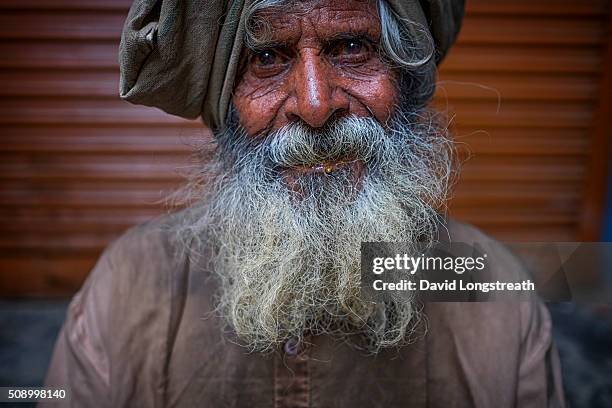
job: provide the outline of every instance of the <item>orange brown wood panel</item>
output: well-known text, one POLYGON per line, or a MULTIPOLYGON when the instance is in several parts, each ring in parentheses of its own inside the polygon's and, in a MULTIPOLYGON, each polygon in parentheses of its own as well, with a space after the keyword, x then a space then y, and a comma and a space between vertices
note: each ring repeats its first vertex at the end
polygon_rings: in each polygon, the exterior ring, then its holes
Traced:
MULTIPOLYGON (((0 3, 0 296, 53 296, 74 294, 107 243, 129 227, 164 212, 163 197, 181 182, 180 170, 190 163, 187 157, 193 145, 210 137, 198 122, 177 119, 150 108, 132 106, 118 99, 117 45, 121 27, 130 2, 126 0, 6 0, 0 3)), ((475 224, 501 240, 577 240, 579 220, 586 194, 585 183, 592 153, 593 123, 601 92, 604 56, 609 35, 606 16, 610 7, 607 0, 468 0, 466 21, 458 43, 442 66, 435 104, 449 114, 462 157, 469 157, 449 208, 453 216, 475 224)))

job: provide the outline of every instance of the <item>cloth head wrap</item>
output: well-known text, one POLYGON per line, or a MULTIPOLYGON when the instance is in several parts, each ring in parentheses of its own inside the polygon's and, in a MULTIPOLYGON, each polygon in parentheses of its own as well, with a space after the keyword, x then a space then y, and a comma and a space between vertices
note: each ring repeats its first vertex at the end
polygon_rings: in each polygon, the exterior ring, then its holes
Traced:
MULTIPOLYGON (((119 51, 120 79, 120 97, 132 103, 157 107, 171 114, 192 119, 201 115, 204 122, 215 130, 223 124, 230 102, 244 35, 244 9, 254 0, 135 0, 131 7, 124 26, 119 51)), ((454 41, 460 28, 464 7, 464 0, 387 0, 393 11, 401 17, 428 27, 436 45, 436 63, 440 62, 454 41)))

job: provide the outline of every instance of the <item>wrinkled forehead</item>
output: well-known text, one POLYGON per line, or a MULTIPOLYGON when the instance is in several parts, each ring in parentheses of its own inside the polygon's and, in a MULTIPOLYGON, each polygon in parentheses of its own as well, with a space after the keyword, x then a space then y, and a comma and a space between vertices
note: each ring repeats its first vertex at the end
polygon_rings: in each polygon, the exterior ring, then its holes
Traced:
POLYGON ((256 2, 256 6, 249 12, 248 32, 253 36, 252 41, 293 43, 303 36, 305 31, 322 39, 335 37, 344 33, 364 35, 377 40, 380 35, 380 21, 375 1, 371 0, 321 0, 299 1, 267 1, 256 2))

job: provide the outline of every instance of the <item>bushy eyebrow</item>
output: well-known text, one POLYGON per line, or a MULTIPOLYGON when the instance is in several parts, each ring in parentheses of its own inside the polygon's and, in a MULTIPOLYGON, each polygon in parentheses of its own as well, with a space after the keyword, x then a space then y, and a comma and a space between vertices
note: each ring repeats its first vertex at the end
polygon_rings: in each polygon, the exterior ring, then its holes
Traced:
MULTIPOLYGON (((364 41, 372 45, 376 45, 378 41, 365 30, 355 30, 353 31, 338 32, 330 36, 327 36, 321 40, 322 48, 327 48, 340 41, 347 40, 352 40, 356 39, 364 41)), ((256 44, 246 44, 247 49, 253 52, 258 52, 271 49, 288 49, 291 45, 289 41, 275 40, 271 40, 267 41, 261 41, 256 44)))
POLYGON ((273 49, 280 49, 289 47, 289 43, 284 41, 271 40, 269 41, 261 41, 256 44, 251 44, 247 42, 246 44, 246 48, 253 52, 259 52, 264 50, 273 49))

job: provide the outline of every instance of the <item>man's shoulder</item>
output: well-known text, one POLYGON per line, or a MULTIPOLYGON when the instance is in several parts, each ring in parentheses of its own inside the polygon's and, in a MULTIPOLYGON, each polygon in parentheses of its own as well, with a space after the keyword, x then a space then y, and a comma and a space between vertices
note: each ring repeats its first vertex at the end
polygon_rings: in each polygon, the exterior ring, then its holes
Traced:
POLYGON ((125 330, 125 338, 129 337, 133 330, 163 328, 175 313, 174 309, 180 305, 191 281, 193 263, 188 250, 189 243, 181 239, 177 229, 184 213, 178 212, 157 217, 146 222, 132 227, 108 245, 98 260, 76 298, 81 298, 92 304, 94 308, 104 310, 109 325, 118 333, 125 330))
POLYGON ((125 391, 143 390, 145 386, 154 388, 159 380, 155 373, 161 372, 166 356, 170 351, 170 339, 180 321, 184 301, 185 287, 188 283, 189 263, 181 242, 176 236, 176 227, 182 216, 178 213, 159 217, 129 229, 106 248, 80 290, 73 299, 68 309, 64 327, 58 343, 59 351, 51 368, 48 383, 64 384, 76 377, 83 384, 88 384, 113 399, 122 398, 125 391), (111 386, 119 380, 124 386, 117 388, 111 386))
POLYGON ((102 283, 122 292, 124 298, 145 291, 152 293, 168 290, 175 282, 182 281, 185 275, 189 273, 192 259, 190 252, 190 242, 182 237, 178 230, 184 211, 159 216, 144 223, 131 227, 108 245, 100 257, 89 278, 102 283))
MULTIPOLYGON (((446 331, 455 340, 478 345, 473 350, 475 354, 479 354, 488 347, 494 348, 504 344, 508 351, 513 347, 516 353, 520 351, 517 347, 525 342, 528 337, 536 337, 545 343, 550 340, 550 319, 546 309, 536 292, 531 291, 520 295, 503 297, 481 302, 449 302, 429 303, 426 308, 428 320, 434 332, 439 330, 446 331)), ((479 253, 487 253, 488 281, 516 282, 531 278, 522 261, 503 244, 474 226, 454 220, 448 219, 445 225, 451 242, 466 243, 478 248, 479 253)), ((466 343, 464 350, 470 350, 466 343)))
POLYGON ((105 251, 117 262, 148 262, 159 261, 183 259, 191 243, 178 232, 186 209, 178 212, 161 215, 143 223, 131 227, 110 243, 105 251))

